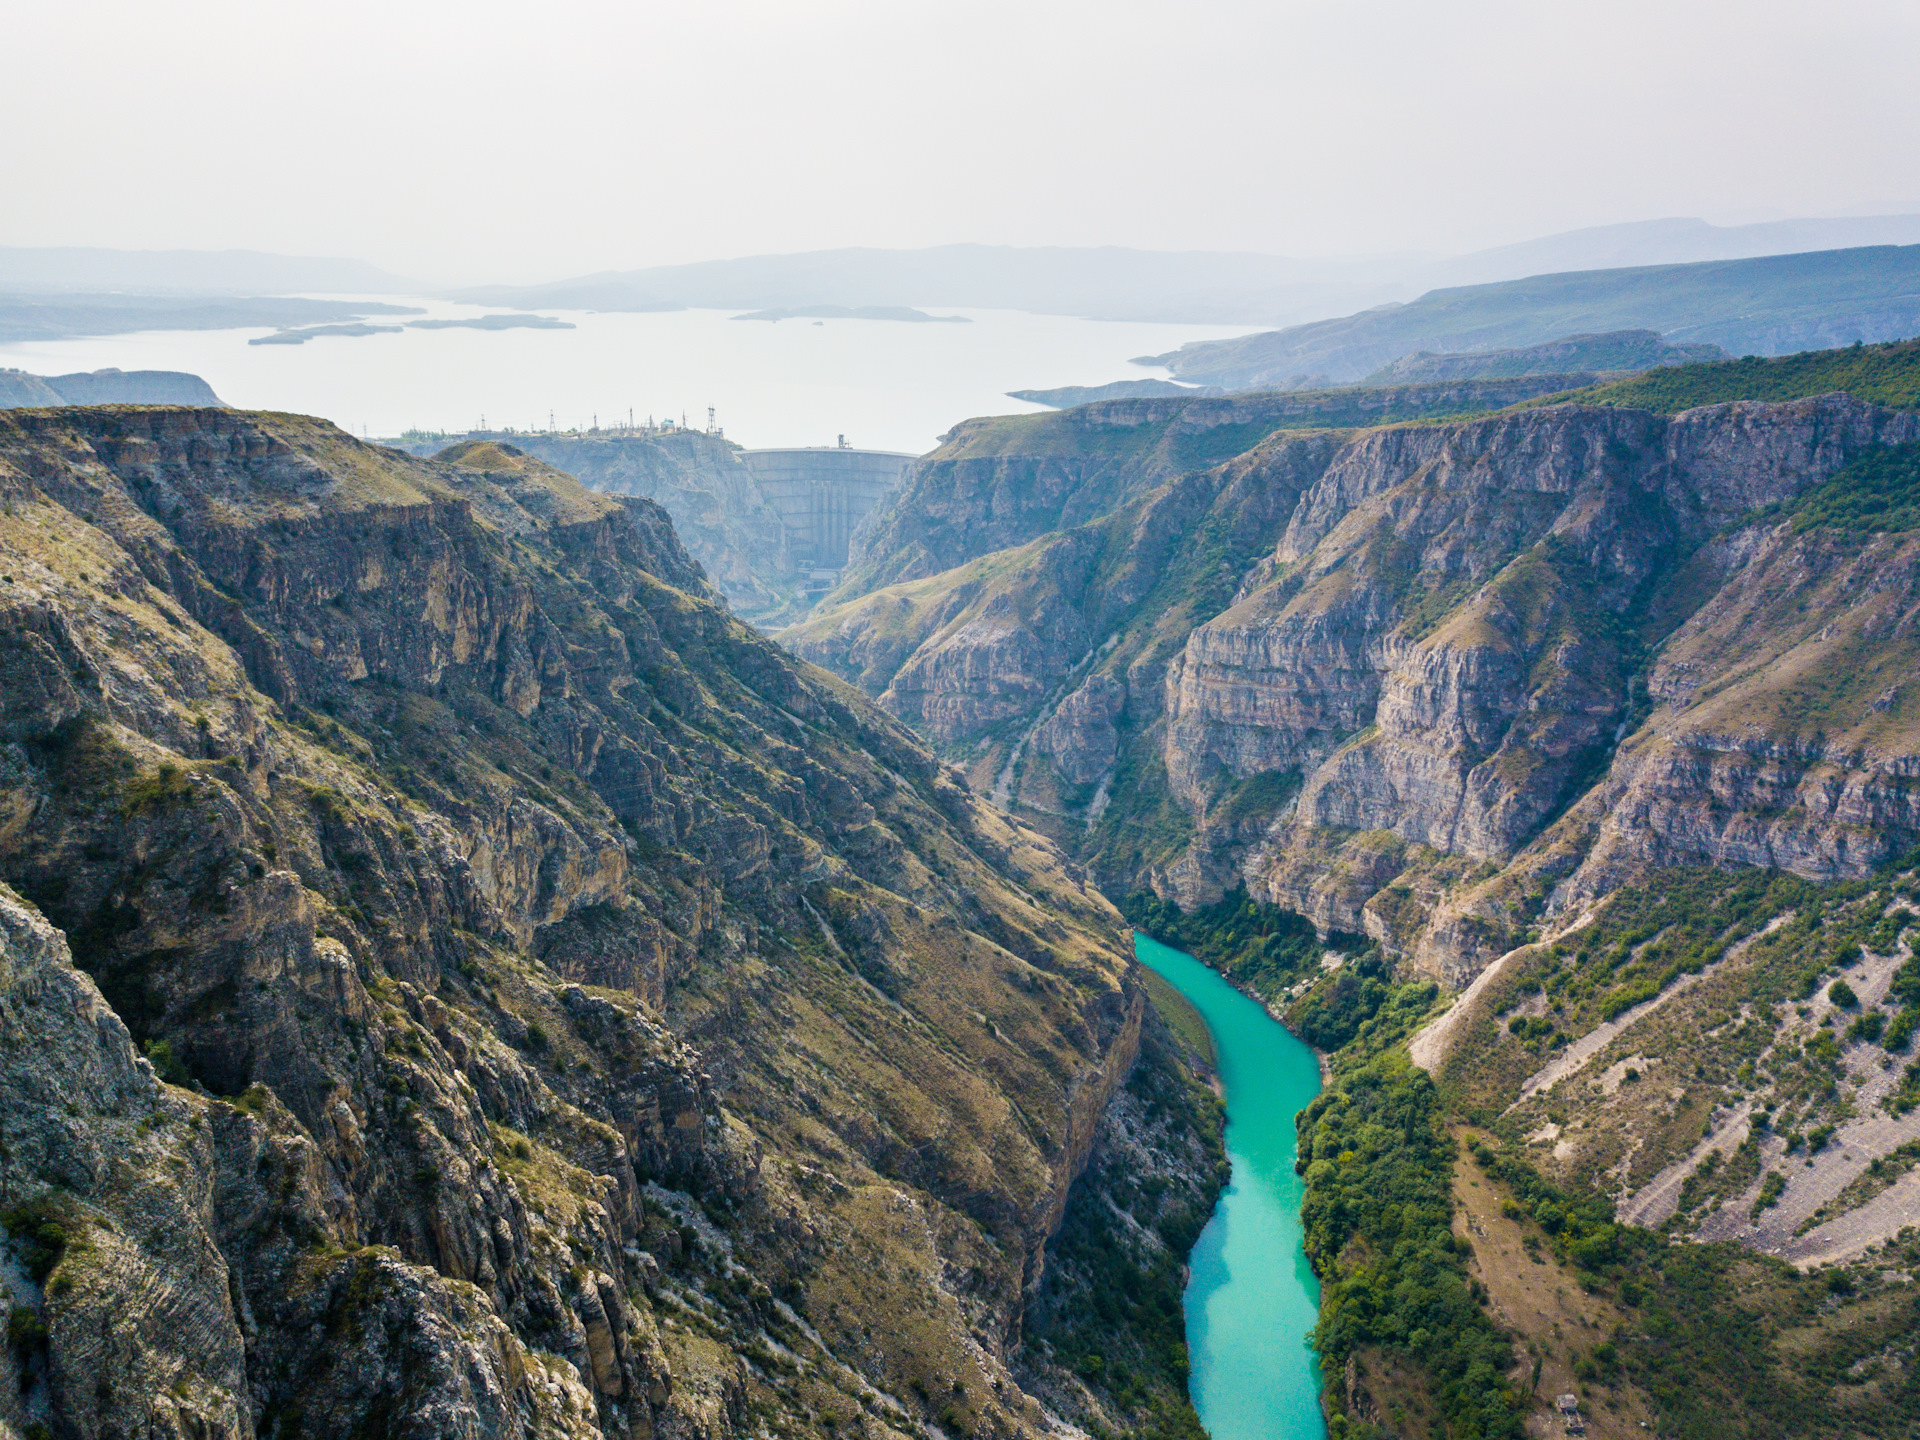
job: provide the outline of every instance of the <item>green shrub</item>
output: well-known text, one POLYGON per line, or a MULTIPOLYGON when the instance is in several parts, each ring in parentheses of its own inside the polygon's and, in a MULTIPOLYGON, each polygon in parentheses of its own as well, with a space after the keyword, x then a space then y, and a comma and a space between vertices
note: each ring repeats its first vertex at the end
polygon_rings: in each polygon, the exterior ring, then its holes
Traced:
POLYGON ((1920 1010, 1909 1004, 1900 1010, 1887 1025, 1884 1035, 1884 1047, 1890 1052, 1898 1052, 1906 1049, 1911 1040, 1916 1024, 1920 1022, 1920 1010))
POLYGON ((1464 1261, 1450 1236, 1452 1144, 1444 1129, 1439 1098, 1430 1078, 1393 1049, 1362 1065, 1346 1069, 1298 1118, 1307 1189, 1302 1211, 1308 1253, 1322 1279, 1322 1305, 1314 1340, 1331 1391, 1338 1394, 1346 1360, 1360 1346, 1375 1345, 1402 1352, 1433 1377, 1450 1435, 1488 1440, 1522 1435, 1516 1397, 1504 1378, 1512 1356, 1507 1342, 1474 1297, 1464 1261))
POLYGON ((1884 1013, 1873 1009, 1864 1013, 1855 1019, 1848 1029, 1847 1036, 1850 1041, 1860 1041, 1873 1042, 1880 1040, 1887 1024, 1884 1013))
POLYGON ((128 784, 122 795, 122 809, 129 818, 162 810, 173 805, 187 803, 193 798, 193 789, 187 774, 174 762, 162 762, 153 774, 142 776, 128 784))
POLYGON ((144 1056, 151 1063, 159 1078, 166 1084, 184 1087, 191 1085, 192 1076, 186 1067, 176 1056, 169 1041, 163 1038, 147 1042, 143 1049, 144 1056))
POLYGON ((1794 507, 1793 529, 1797 532, 1819 527, 1869 532, 1906 531, 1920 526, 1920 442, 1870 449, 1826 481, 1807 492, 1794 507))
POLYGON ((44 1284, 63 1259, 74 1241, 70 1226, 56 1212, 51 1203, 43 1201, 0 1214, 0 1220, 14 1243, 15 1251, 23 1267, 36 1282, 44 1284))

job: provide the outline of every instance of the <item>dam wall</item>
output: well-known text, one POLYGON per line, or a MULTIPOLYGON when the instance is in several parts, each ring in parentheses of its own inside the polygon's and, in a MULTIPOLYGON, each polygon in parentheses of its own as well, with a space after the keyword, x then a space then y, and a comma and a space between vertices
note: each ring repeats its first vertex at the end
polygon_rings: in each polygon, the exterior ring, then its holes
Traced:
POLYGON ((840 447, 743 450, 738 455, 751 472, 766 504, 781 518, 797 566, 803 570, 839 570, 847 564, 849 538, 861 519, 898 483, 913 454, 840 447))

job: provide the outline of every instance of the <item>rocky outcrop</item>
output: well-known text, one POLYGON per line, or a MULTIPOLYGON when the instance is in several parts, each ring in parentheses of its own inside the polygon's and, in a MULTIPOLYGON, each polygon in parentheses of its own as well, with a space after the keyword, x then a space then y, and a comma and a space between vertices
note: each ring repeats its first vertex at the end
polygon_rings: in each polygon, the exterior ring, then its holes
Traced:
MULTIPOLYGON (((1274 557, 1285 576, 1195 632, 1169 706, 1167 774, 1194 797, 1196 756, 1239 778, 1256 769, 1302 768, 1305 783, 1287 824, 1307 832, 1390 830, 1403 840, 1445 854, 1504 864, 1542 833, 1603 769, 1631 706, 1631 651, 1679 619, 1665 588, 1688 582, 1703 588, 1742 572, 1734 549, 1709 541, 1718 530, 1819 483, 1869 447, 1911 439, 1917 422, 1837 397, 1782 407, 1735 405, 1688 413, 1667 424, 1644 414, 1557 410, 1426 432, 1386 432, 1346 452, 1302 500, 1274 557), (1263 651, 1281 662, 1233 666, 1230 659, 1263 651)), ((1285 883, 1267 884, 1274 899, 1305 905, 1307 898, 1285 883)), ((1245 871, 1257 883, 1268 862, 1256 851, 1245 871)), ((1272 854, 1296 847, 1283 832, 1270 841, 1272 854)))
POLYGON ((44 1287, 15 1294, 48 1333, 22 1350, 26 1422, 102 1436, 139 1424, 177 1434, 745 1435, 770 1411, 799 1432, 871 1413, 896 1430, 925 1415, 936 1377, 966 1376, 978 1428, 1038 1435, 1049 1420, 1005 1368, 1032 1281, 1102 1107, 1130 1064, 1140 1013, 1118 917, 1044 842, 969 795, 906 731, 832 679, 799 665, 725 613, 655 504, 593 493, 527 456, 470 454, 473 465, 412 460, 296 417, 178 411, 19 411, 0 428, 0 876, 25 902, 1 895, 0 1056, 8 1067, 0 1223, 45 1252, 44 1287), (905 1306, 942 1317, 931 1328, 898 1324, 905 1306))
POLYGON ((1565 883, 1559 904, 1578 904, 1649 866, 1701 863, 1768 866, 1819 879, 1857 875, 1900 854, 1920 831, 1920 811, 1910 790, 1920 751, 1911 638, 1920 619, 1920 544, 1904 533, 1855 538, 1826 528, 1802 530, 1784 524, 1742 537, 1728 548, 1729 581, 1674 634, 1651 666, 1647 690, 1657 706, 1645 727, 1621 748, 1594 801, 1603 810, 1591 848, 1565 883))
POLYGON ((1128 691, 1124 681, 1101 672, 1072 692, 1034 733, 1029 744, 1035 752, 1048 756, 1056 773, 1072 785, 1091 785, 1111 770, 1119 752, 1120 736, 1116 723, 1125 707, 1128 691))
POLYGON ((634 434, 496 434, 443 445, 431 442, 401 447, 422 457, 433 455, 469 467, 509 471, 521 455, 551 465, 598 492, 651 499, 667 513, 682 544, 733 609, 761 624, 780 624, 799 616, 797 577, 787 531, 733 445, 723 438, 687 430, 634 434))
POLYGON ((685 430, 644 437, 530 437, 515 441, 529 453, 576 477, 595 491, 651 498, 671 515, 675 531, 731 605, 745 615, 780 619, 793 601, 795 567, 786 530, 733 446, 723 439, 685 430))

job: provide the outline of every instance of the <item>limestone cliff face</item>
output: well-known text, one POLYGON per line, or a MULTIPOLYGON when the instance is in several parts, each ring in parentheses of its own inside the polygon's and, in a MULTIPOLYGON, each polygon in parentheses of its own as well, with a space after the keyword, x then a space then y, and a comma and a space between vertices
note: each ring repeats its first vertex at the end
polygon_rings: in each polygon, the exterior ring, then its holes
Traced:
POLYGON ((880 586, 929 577, 991 552, 1028 543, 1046 534, 1097 520, 1175 478, 1242 455, 1275 431, 1340 428, 1508 405, 1588 382, 1589 375, 1562 375, 1304 392, 1118 399, 1049 414, 972 419, 954 427, 937 450, 911 465, 900 487, 868 517, 854 537, 848 575, 827 604, 863 595, 880 586))
MULTIPOLYGON (((1282 577, 1194 633, 1168 727, 1168 776, 1192 775, 1195 754, 1242 778, 1249 753, 1301 765, 1304 786, 1290 815, 1245 862, 1245 875, 1281 900, 1312 910, 1301 865, 1283 858, 1305 841, 1384 830, 1422 851, 1506 864, 1591 784, 1633 707, 1634 658, 1654 646, 1670 657, 1686 642, 1665 632, 1718 583, 1737 583, 1745 568, 1716 531, 1821 482, 1869 447, 1913 439, 1916 421, 1835 397, 1787 406, 1729 405, 1662 421, 1644 414, 1565 409, 1434 430, 1386 432, 1344 454, 1302 501, 1273 557, 1282 577), (1301 726, 1284 707, 1306 719, 1330 712, 1347 730, 1301 726), (1231 662, 1264 651, 1286 656, 1278 666, 1231 662), (1271 686, 1264 713, 1245 699, 1271 686)), ((1342 925, 1393 938, 1393 927, 1363 910, 1342 925)), ((1477 961, 1444 945, 1435 967, 1453 973, 1477 961)), ((1643 812, 1654 832, 1699 822, 1643 812)), ((1717 804, 1703 786, 1678 811, 1717 804)), ((1649 861, 1665 842, 1649 839, 1640 846, 1649 861)), ((1635 828, 1615 811, 1614 828, 1635 828)))
POLYGON ((1040 1434, 1050 1421, 1005 1369, 1026 1298, 1104 1102, 1130 1063, 1141 1012, 1117 915, 1040 839, 970 796, 906 731, 831 678, 799 665, 725 613, 657 505, 594 493, 525 455, 470 454, 471 465, 410 460, 301 418, 220 411, 34 411, 0 422, 0 848, 3 1224, 45 1264, 15 1299, 47 1332, 14 1353, 25 1420, 75 1434, 308 1435, 351 1433, 744 1436, 771 1410, 801 1431, 866 1415, 876 1434, 913 1431, 935 1395, 993 1434, 1040 1434), (770 1342, 806 1360, 801 1372, 767 1362, 770 1342))
POLYGON ((1646 865, 1715 863, 1770 866, 1817 878, 1856 875, 1893 857, 1920 828, 1912 781, 1919 751, 1911 640, 1920 617, 1920 544, 1904 533, 1859 539, 1827 530, 1779 526, 1736 537, 1721 563, 1732 572, 1729 581, 1676 632, 1650 668, 1648 691, 1657 706, 1645 727, 1622 747, 1594 799, 1604 809, 1592 847, 1564 883, 1563 904, 1580 903, 1646 865))
MULTIPOLYGON (((1232 462, 1183 476, 1100 520, 827 610, 788 637, 943 743, 1026 737, 1012 794, 1097 866, 1109 889, 1147 884, 1191 903, 1241 884, 1330 928, 1371 933, 1417 967, 1458 982, 1534 923, 1652 866, 1698 862, 1781 865, 1807 875, 1859 874, 1920 834, 1905 791, 1918 754, 1901 720, 1909 661, 1907 541, 1794 528, 1792 504, 1862 456, 1920 439, 1920 418, 1835 395, 1783 404, 1733 403, 1677 415, 1557 405, 1463 422, 1275 436, 1232 462), (862 668, 840 658, 882 629, 862 668)), ((956 493, 991 511, 995 501, 956 482, 956 493)))
MULTIPOLYGON (((1128 703, 1157 711, 1157 682, 1167 651, 1165 627, 1140 631, 1153 637, 1146 652, 1124 641, 1142 612, 1196 582, 1213 592, 1240 573, 1239 554, 1257 539, 1271 543, 1273 525, 1337 448, 1332 436, 1278 435, 1236 461, 1181 477, 1111 516, 957 568, 933 580, 889 587, 840 607, 829 606, 780 636, 791 649, 874 693, 889 710, 944 744, 979 741, 1016 722, 1046 719, 1059 704, 1061 722, 1035 734, 1034 743, 1073 773, 1097 776, 1110 761, 1076 754, 1081 717, 1103 713, 1110 728, 1128 703), (1213 531, 1205 547, 1193 546, 1200 528, 1213 531)), ((1097 749, 1112 750, 1099 720, 1084 735, 1097 749)))
POLYGON ((1125 707, 1128 692, 1125 682, 1103 672, 1093 676, 1067 696, 1033 734, 1030 743, 1035 752, 1049 756, 1056 772, 1071 785, 1082 786, 1095 783, 1109 771, 1119 753, 1120 735, 1116 725, 1125 707))

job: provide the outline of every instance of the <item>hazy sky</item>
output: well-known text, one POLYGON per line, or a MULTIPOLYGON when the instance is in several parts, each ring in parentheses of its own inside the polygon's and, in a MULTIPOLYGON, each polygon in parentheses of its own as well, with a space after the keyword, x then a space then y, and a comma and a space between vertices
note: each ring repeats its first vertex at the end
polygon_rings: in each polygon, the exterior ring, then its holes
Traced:
POLYGON ((1728 222, 1802 215, 1920 211, 1920 5, 1911 0, 1512 0, 1273 0, 1260 4, 940 0, 690 0, 682 4, 485 3, 65 0, 10 8, 0 128, 7 138, 0 243, 256 249, 359 256, 429 280, 542 279, 606 268, 842 245, 915 246, 957 241, 1257 250, 1288 254, 1477 248, 1585 225, 1680 214, 1728 222))

